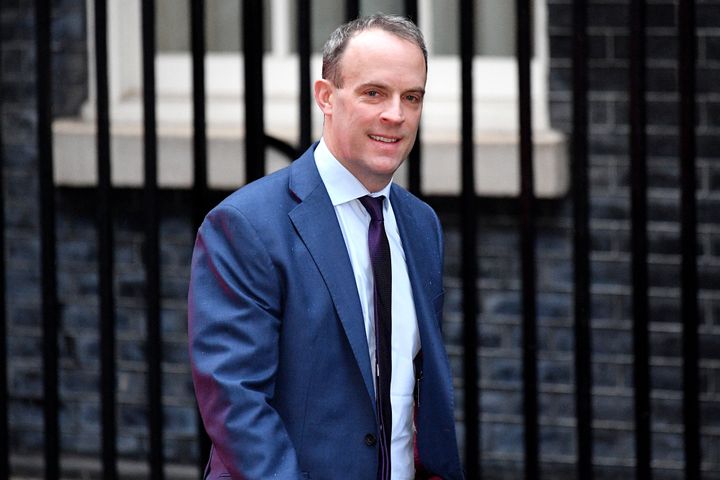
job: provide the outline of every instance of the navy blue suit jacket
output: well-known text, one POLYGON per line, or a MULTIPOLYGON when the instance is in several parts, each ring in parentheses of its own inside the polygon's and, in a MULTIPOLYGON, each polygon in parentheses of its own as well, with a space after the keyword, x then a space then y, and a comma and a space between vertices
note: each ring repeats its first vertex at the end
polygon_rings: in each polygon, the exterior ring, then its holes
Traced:
MULTIPOLYGON (((199 231, 193 256, 189 297, 189 337, 193 379, 203 422, 214 446, 206 478, 263 479, 375 479, 378 455, 373 440, 377 435, 373 381, 361 307, 350 261, 335 212, 314 162, 314 146, 287 168, 247 185, 228 197, 209 213, 199 231)), ((433 473, 447 479, 463 478, 456 445, 451 374, 441 335, 443 245, 440 224, 431 208, 395 184, 390 195, 403 245, 416 308, 423 358, 419 405, 416 412, 417 446, 421 463, 433 473)))

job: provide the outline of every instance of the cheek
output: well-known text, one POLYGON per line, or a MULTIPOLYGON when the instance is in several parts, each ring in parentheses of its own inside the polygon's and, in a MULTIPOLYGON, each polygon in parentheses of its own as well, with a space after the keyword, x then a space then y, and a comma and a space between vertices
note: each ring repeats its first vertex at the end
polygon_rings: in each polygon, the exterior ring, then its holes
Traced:
POLYGON ((413 125, 417 126, 420 122, 422 111, 422 107, 420 107, 416 110, 412 111, 411 112, 408 116, 408 118, 413 125))
POLYGON ((371 125, 380 115, 382 109, 377 106, 371 105, 363 104, 361 105, 357 105, 352 110, 349 118, 353 125, 359 127, 371 125))

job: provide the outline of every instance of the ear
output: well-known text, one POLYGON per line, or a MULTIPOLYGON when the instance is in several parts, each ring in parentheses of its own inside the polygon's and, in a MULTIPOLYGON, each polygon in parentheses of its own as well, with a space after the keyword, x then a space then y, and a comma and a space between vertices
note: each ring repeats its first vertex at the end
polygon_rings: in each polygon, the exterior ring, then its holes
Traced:
POLYGON ((334 92, 334 87, 332 83, 325 79, 318 79, 314 85, 314 94, 316 102, 323 113, 323 114, 328 115, 332 113, 332 106, 334 98, 333 94, 334 92))

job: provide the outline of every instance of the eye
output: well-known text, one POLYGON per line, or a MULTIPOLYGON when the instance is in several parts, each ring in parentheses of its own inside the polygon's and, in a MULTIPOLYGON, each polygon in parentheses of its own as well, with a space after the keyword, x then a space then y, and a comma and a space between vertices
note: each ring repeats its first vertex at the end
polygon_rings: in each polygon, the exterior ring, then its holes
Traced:
POLYGON ((379 92, 375 90, 370 90, 366 92, 367 96, 371 97, 375 97, 379 96, 379 92))
POLYGON ((422 99, 423 98, 419 95, 415 94, 409 94, 405 96, 405 98, 406 100, 411 103, 419 103, 422 99))

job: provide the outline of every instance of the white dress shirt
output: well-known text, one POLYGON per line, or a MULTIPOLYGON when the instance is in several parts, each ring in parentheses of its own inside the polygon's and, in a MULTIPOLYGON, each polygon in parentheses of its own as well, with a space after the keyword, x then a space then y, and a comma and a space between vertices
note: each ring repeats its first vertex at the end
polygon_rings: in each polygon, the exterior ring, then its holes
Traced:
POLYGON ((383 208, 384 225, 391 251, 392 279, 391 398, 392 420, 391 451, 391 480, 411 480, 415 477, 413 442, 414 438, 413 415, 414 406, 413 393, 415 382, 413 360, 420 349, 420 342, 415 307, 403 249, 390 198, 390 183, 379 192, 369 192, 331 153, 322 139, 314 152, 316 165, 334 207, 351 262, 362 309, 373 374, 375 379, 375 345, 373 297, 374 282, 368 246, 368 232, 370 216, 358 199, 366 195, 386 197, 383 208))

